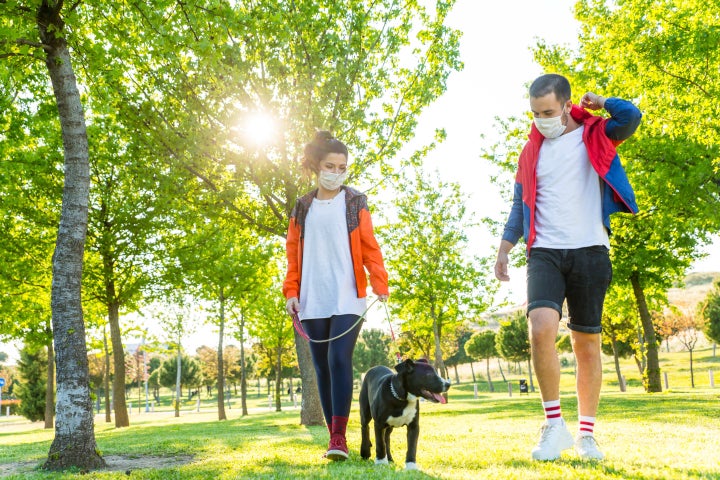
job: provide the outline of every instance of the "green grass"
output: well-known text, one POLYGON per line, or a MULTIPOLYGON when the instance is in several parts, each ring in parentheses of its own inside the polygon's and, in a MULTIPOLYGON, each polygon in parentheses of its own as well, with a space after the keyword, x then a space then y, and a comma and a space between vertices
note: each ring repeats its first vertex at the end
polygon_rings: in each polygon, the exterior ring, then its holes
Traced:
MULTIPOLYGON (((619 393, 612 364, 607 364, 596 437, 608 458, 599 462, 582 462, 569 450, 556 462, 532 462, 529 453, 536 441, 542 416, 538 393, 518 396, 516 379, 524 376, 520 373, 512 376, 516 390, 510 398, 504 385, 496 382, 497 393, 486 392, 484 383, 476 400, 471 383, 453 385, 448 405, 423 403, 418 459, 422 472, 404 472, 405 429, 397 429, 392 437, 396 465, 378 466, 359 457, 359 419, 355 400, 347 435, 352 456, 347 463, 330 463, 322 459, 328 437, 326 428, 299 426, 299 411, 286 404, 284 412, 269 412, 266 398, 251 398, 251 415, 241 418, 238 407, 228 410, 229 420, 219 423, 209 403, 201 413, 186 411, 177 419, 167 411, 132 416, 130 428, 118 429, 104 422, 104 415, 97 416, 96 437, 103 456, 137 457, 138 463, 146 456, 176 457, 190 456, 189 463, 169 468, 133 469, 129 478, 124 472, 97 471, 82 475, 78 473, 44 473, 36 467, 45 460, 54 431, 44 431, 41 425, 0 419, 0 477, 12 479, 78 478, 209 479, 259 478, 456 479, 666 479, 720 479, 720 388, 709 389, 707 369, 715 366, 720 384, 720 366, 707 349, 696 353, 696 366, 703 372, 705 385, 690 389, 686 353, 662 354, 664 367, 670 374, 671 391, 655 394, 643 394, 636 366, 623 361, 623 371, 630 385, 627 393, 619 393), (7 475, 6 467, 17 462, 29 462, 20 473, 7 475)), ((562 385, 563 412, 572 430, 578 425, 572 366, 564 369, 562 385)))

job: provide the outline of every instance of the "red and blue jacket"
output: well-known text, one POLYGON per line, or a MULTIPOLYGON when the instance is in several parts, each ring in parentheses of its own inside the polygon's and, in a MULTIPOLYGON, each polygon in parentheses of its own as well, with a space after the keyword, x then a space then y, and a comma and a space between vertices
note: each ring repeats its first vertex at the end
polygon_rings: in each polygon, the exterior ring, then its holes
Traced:
MULTIPOLYGON (((605 118, 591 113, 577 105, 573 105, 570 113, 573 119, 584 126, 583 141, 587 149, 589 160, 603 182, 602 199, 602 222, 610 233, 610 215, 617 212, 638 213, 638 208, 633 191, 616 150, 617 146, 632 135, 639 125, 642 115, 638 108, 629 102, 618 98, 607 98, 604 107, 611 117, 605 118)), ((535 228, 536 170, 541 145, 545 138, 537 129, 533 123, 527 142, 520 154, 514 189, 513 204, 501 238, 515 245, 521 237, 525 238, 528 255, 535 240, 536 233, 535 228)))

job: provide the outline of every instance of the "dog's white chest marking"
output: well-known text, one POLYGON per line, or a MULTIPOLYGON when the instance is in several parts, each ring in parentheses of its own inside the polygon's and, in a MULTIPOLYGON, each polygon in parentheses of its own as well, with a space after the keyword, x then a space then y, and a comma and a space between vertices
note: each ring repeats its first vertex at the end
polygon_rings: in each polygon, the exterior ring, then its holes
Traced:
POLYGON ((387 424, 393 427, 401 427, 407 425, 412 422, 416 415, 417 411, 418 398, 413 395, 408 393, 407 398, 408 403, 404 409, 401 415, 396 417, 390 416, 387 420, 387 424))

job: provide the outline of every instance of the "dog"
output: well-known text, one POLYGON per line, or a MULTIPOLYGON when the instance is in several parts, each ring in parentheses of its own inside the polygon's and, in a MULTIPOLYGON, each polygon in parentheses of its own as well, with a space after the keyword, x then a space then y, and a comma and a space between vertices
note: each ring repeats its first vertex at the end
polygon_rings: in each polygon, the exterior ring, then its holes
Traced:
POLYGON ((370 440, 369 423, 373 419, 376 448, 375 464, 386 464, 393 461, 390 451, 390 435, 395 427, 407 426, 407 448, 405 470, 417 470, 416 453, 419 434, 419 397, 435 403, 447 403, 442 393, 447 392, 450 386, 450 382, 440 377, 432 366, 425 360, 414 361, 409 359, 395 365, 396 374, 386 366, 376 366, 368 370, 363 380, 359 397, 361 429, 361 457, 365 459, 370 458, 372 444, 370 440))

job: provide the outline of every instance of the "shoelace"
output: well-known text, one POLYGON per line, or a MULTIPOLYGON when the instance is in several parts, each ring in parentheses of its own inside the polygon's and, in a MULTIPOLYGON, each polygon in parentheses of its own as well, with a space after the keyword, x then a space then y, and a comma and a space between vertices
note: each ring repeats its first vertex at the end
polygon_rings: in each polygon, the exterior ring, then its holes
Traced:
POLYGON ((580 442, 584 442, 589 441, 591 447, 595 448, 599 448, 599 445, 597 441, 594 437, 595 436, 584 435, 586 436, 581 436, 581 438, 580 442))

